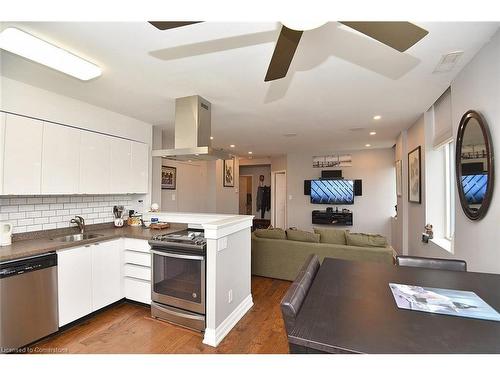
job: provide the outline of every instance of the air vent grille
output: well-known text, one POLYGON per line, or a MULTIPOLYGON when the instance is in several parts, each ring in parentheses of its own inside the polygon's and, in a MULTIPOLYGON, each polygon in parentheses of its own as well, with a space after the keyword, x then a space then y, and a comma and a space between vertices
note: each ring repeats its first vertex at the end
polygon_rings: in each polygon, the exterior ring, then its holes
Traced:
POLYGON ((439 62, 433 72, 434 73, 441 73, 450 72, 456 65, 460 59, 463 54, 463 51, 455 51, 442 56, 439 62))

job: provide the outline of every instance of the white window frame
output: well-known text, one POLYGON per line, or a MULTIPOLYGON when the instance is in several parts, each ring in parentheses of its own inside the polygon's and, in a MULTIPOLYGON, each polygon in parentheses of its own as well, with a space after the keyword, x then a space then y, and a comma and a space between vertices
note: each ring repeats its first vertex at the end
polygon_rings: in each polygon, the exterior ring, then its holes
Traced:
POLYGON ((454 157, 454 141, 452 139, 444 145, 445 178, 445 224, 444 237, 451 242, 453 240, 455 224, 455 196, 454 191, 455 175, 454 166, 455 168, 454 157))

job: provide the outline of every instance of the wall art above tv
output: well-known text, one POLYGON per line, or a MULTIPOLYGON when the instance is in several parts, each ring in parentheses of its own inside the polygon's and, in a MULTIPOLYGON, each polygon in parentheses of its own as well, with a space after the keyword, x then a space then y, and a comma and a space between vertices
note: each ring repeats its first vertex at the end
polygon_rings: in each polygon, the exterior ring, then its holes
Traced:
POLYGON ((339 167, 352 167, 352 154, 340 154, 338 155, 313 156, 313 168, 339 167))

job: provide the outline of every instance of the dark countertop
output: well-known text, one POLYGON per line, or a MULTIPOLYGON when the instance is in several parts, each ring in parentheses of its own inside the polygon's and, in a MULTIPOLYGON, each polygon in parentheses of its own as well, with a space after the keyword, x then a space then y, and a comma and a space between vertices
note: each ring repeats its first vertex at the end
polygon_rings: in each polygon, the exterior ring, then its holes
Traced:
POLYGON ((61 242, 50 239, 72 234, 79 233, 73 228, 69 229, 62 233, 60 231, 56 234, 52 231, 45 231, 37 232, 36 238, 20 240, 13 242, 8 246, 0 247, 0 261, 4 261, 36 255, 68 248, 78 247, 86 244, 121 238, 130 238, 148 240, 154 235, 171 233, 186 229, 188 225, 177 224, 173 224, 170 228, 161 230, 136 227, 125 226, 121 228, 109 227, 94 229, 89 226, 85 233, 100 234, 103 235, 93 239, 71 242, 61 242))

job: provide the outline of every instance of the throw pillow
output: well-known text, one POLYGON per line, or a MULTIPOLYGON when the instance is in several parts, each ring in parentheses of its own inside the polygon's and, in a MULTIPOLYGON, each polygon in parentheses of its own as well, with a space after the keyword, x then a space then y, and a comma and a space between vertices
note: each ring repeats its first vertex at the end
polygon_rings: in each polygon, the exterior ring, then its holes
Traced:
POLYGON ((261 238, 274 239, 287 240, 286 233, 283 229, 279 228, 274 228, 272 229, 256 229, 254 233, 257 237, 261 238))
POLYGON ((288 240, 298 241, 302 242, 306 242, 319 243, 320 241, 320 235, 318 234, 300 230, 294 230, 290 229, 286 231, 286 232, 288 240))
POLYGON ((346 232, 347 245, 351 246, 370 247, 387 247, 388 245, 386 238, 383 236, 376 234, 354 233, 346 232))
POLYGON ((340 229, 314 228, 314 233, 320 234, 320 242, 323 243, 333 244, 346 245, 346 231, 340 229))

